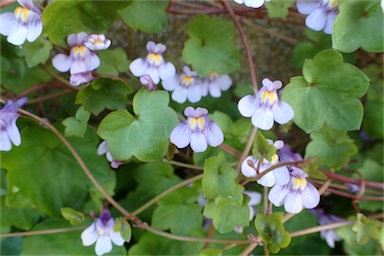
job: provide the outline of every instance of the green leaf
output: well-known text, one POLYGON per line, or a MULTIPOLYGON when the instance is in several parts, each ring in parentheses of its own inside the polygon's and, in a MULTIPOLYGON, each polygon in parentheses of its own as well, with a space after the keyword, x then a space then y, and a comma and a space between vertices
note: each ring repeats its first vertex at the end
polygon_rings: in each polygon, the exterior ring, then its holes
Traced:
POLYGON ((259 130, 256 135, 255 139, 253 142, 252 153, 254 157, 260 161, 262 161, 265 159, 268 161, 272 161, 272 157, 277 154, 276 153, 276 149, 272 143, 272 145, 268 143, 268 142, 261 132, 259 130))
POLYGON ((98 52, 98 55, 100 59, 101 63, 97 71, 99 74, 104 75, 117 76, 121 72, 127 72, 129 69, 129 62, 125 51, 121 48, 116 48, 112 50, 110 49, 98 52))
POLYGON ((294 121, 299 127, 308 133, 319 129, 325 124, 332 128, 339 130, 355 130, 359 129, 362 121, 363 113, 363 108, 361 103, 358 99, 366 93, 368 86, 368 79, 360 70, 353 66, 343 62, 342 55, 336 51, 332 50, 326 50, 316 55, 314 59, 306 61, 303 68, 303 77, 293 77, 284 90, 282 99, 292 106, 295 114, 294 121))
POLYGON ((220 111, 216 111, 212 114, 210 114, 208 115, 210 119, 214 121, 222 130, 225 133, 230 133, 232 129, 233 123, 232 119, 226 114, 220 111))
POLYGON ((182 55, 184 62, 192 65, 193 70, 197 72, 199 76, 203 77, 207 76, 212 72, 223 74, 226 74, 238 70, 240 67, 240 55, 238 49, 234 46, 232 42, 234 35, 234 28, 232 22, 218 18, 212 18, 205 15, 198 15, 188 24, 188 32, 189 38, 185 43, 182 55))
POLYGON ((268 2, 265 2, 265 6, 268 12, 268 16, 271 18, 283 18, 287 17, 289 11, 289 7, 291 7, 295 2, 295 0, 287 0, 283 1, 279 0, 272 0, 268 2))
POLYGON ((202 230, 203 223, 202 212, 202 207, 196 203, 198 195, 190 188, 184 187, 177 190, 168 195, 158 202, 158 206, 155 210, 152 217, 152 226, 161 230, 170 230, 172 234, 185 235, 189 235, 191 232, 191 230, 202 230), (187 219, 189 221, 184 221, 187 219))
POLYGON ((129 3, 125 1, 109 1, 105 0, 97 1, 89 1, 75 0, 71 1, 63 0, 57 0, 50 3, 44 10, 42 14, 44 33, 48 34, 49 40, 54 44, 64 47, 66 46, 66 39, 69 34, 82 32, 91 33, 105 33, 107 30, 118 16, 118 11, 126 6, 129 3))
MULTIPOLYGON (((22 142, 19 147, 14 147, 10 152, 2 152, 1 157, 2 167, 7 170, 7 176, 8 188, 6 202, 11 207, 28 207, 32 205, 38 208, 41 212, 50 216, 61 217, 60 208, 65 207, 69 207, 75 209, 80 209, 89 194, 89 190, 95 189, 73 156, 60 140, 51 131, 40 126, 31 125, 21 131, 22 142)), ((115 174, 111 172, 108 164, 105 158, 96 154, 96 148, 99 141, 98 137, 88 129, 83 138, 72 137, 68 139, 71 144, 79 154, 95 178, 104 188, 108 193, 113 194, 115 179, 115 174)))
POLYGON ((15 208, 7 206, 5 200, 5 195, 0 198, 1 202, 0 209, 0 222, 3 227, 9 226, 13 226, 19 229, 26 230, 30 230, 37 221, 40 215, 37 209, 29 207, 19 208, 15 208))
MULTIPOLYGON (((34 236, 29 236, 25 237, 22 251, 21 255, 95 255, 95 245, 88 246, 84 246, 80 237, 83 230, 75 230, 70 232, 64 232, 53 234, 49 234, 34 236)), ((63 228, 71 228, 70 224, 64 220, 51 219, 38 224, 33 230, 45 230, 63 228)), ((123 246, 119 246, 113 245, 112 251, 103 255, 125 255, 125 250, 123 246)))
POLYGON ((345 132, 334 130, 324 126, 321 130, 311 133, 310 138, 311 136, 312 141, 307 145, 305 157, 313 157, 319 160, 322 165, 325 165, 331 168, 338 169, 342 168, 346 164, 348 163, 351 156, 357 153, 358 150, 356 145, 354 143, 348 136, 345 132))
POLYGON ((70 222, 70 224, 75 225, 79 224, 84 221, 84 214, 75 210, 71 208, 65 207, 64 207, 60 209, 62 217, 70 222))
POLYGON ((267 244, 267 248, 273 253, 279 252, 281 248, 285 248, 290 244, 291 238, 289 232, 285 231, 284 227, 282 223, 282 219, 283 213, 279 212, 277 213, 273 213, 267 216, 261 214, 257 214, 255 221, 255 226, 259 234, 263 241, 267 244))
POLYGON ((83 137, 85 132, 86 132, 87 126, 88 121, 90 117, 90 113, 89 112, 85 110, 83 106, 81 106, 76 112, 75 117, 69 117, 62 121, 62 123, 65 127, 65 136, 68 137, 72 136, 83 137))
MULTIPOLYGON (((238 174, 233 168, 232 169, 226 161, 223 152, 216 157, 212 157, 207 160, 204 165, 204 175, 202 181, 202 185, 204 197, 208 199, 214 199, 219 196, 228 197, 233 197, 236 191, 245 189, 240 185, 235 180, 238 174)), ((241 204, 242 200, 243 199, 239 199, 241 204)), ((241 198, 242 198, 242 194, 240 193, 241 198)))
POLYGON ((153 161, 160 160, 164 157, 168 150, 169 138, 171 131, 176 127, 179 122, 176 113, 168 106, 169 100, 169 96, 167 92, 163 91, 156 91, 150 92, 142 88, 133 98, 133 110, 137 117, 135 118, 127 112, 122 110, 113 112, 106 116, 100 124, 98 129, 98 133, 101 138, 108 141, 108 147, 113 157, 118 160, 127 160, 134 156, 142 161, 153 161))
POLYGON ((223 250, 219 249, 209 248, 205 248, 207 249, 202 250, 199 254, 198 256, 222 256, 223 254, 223 250))
POLYGON ((106 78, 97 78, 88 86, 80 90, 77 95, 75 104, 83 104, 84 108, 88 111, 96 115, 100 114, 104 109, 108 109, 112 110, 125 108, 127 100, 127 95, 131 93, 132 91, 131 87, 122 81, 120 80, 114 80, 106 78))
POLYGON ((377 240, 380 238, 380 229, 383 225, 383 223, 377 220, 369 219, 361 213, 357 213, 357 220, 355 224, 353 225, 352 229, 357 235, 357 243, 361 245, 365 244, 368 242, 370 238, 374 238, 372 239, 377 240))
POLYGON ((168 1, 151 1, 133 0, 126 8, 120 11, 120 15, 123 21, 129 26, 135 29, 138 29, 144 32, 149 33, 156 33, 160 32, 164 30, 167 24, 167 16, 166 9, 168 5, 168 1))
POLYGON ((382 10, 380 7, 380 1, 374 0, 359 1, 351 0, 340 1, 339 8, 339 12, 334 22, 332 35, 333 47, 344 52, 352 52, 361 47, 365 50, 371 52, 381 52, 384 50, 384 46, 382 42, 383 34, 383 27, 382 25, 384 17, 382 10))
POLYGON ((23 45, 23 49, 24 49, 27 66, 30 68, 36 66, 40 63, 45 64, 48 59, 50 55, 50 52, 53 46, 52 46, 51 42, 45 39, 40 37, 40 38, 36 40, 33 42, 25 42, 23 45))
POLYGON ((120 233, 122 237, 126 242, 130 242, 132 234, 131 226, 129 224, 126 220, 121 217, 115 219, 114 231, 116 232, 120 232, 120 233))

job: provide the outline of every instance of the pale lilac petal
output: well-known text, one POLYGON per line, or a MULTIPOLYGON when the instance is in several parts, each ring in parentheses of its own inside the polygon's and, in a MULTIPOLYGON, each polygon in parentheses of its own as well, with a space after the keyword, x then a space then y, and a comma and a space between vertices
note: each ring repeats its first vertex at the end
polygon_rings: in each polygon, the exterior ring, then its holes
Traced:
POLYGON ((244 4, 248 7, 257 8, 261 7, 264 3, 264 0, 244 0, 244 4))
POLYGON ((95 250, 97 255, 101 255, 110 252, 112 249, 112 243, 110 237, 106 236, 100 236, 96 243, 96 245, 95 250))
POLYGON ((168 79, 176 75, 176 70, 173 64, 169 62, 168 62, 163 65, 160 66, 158 72, 161 79, 164 80, 168 79))
POLYGON ((190 145, 193 151, 196 152, 204 152, 207 148, 207 142, 205 137, 204 134, 200 133, 192 133, 191 136, 191 140, 190 145))
POLYGON ((244 2, 244 0, 234 0, 235 2, 239 4, 243 4, 244 2))
POLYGON ((276 140, 273 144, 277 151, 278 150, 279 150, 284 147, 284 142, 281 140, 276 140))
POLYGON ((275 177, 273 173, 271 172, 269 172, 266 174, 261 178, 257 180, 257 183, 265 187, 270 187, 274 185, 275 183, 275 177))
POLYGON ((175 127, 171 133, 170 137, 170 141, 174 144, 179 148, 185 148, 190 143, 191 137, 191 133, 192 133, 188 125, 184 122, 175 127))
POLYGON ((275 184, 278 185, 284 185, 288 183, 290 179, 290 177, 289 172, 287 167, 283 166, 273 170, 272 172, 273 172, 275 179, 275 184))
POLYGON ((63 72, 67 72, 70 68, 72 63, 70 57, 63 54, 57 54, 52 60, 52 64, 58 71, 63 72))
POLYGON ((323 31, 324 31, 324 33, 328 34, 332 34, 332 29, 334 20, 336 17, 337 13, 333 12, 328 14, 326 24, 323 31))
MULTIPOLYGON (((87 70, 81 71, 83 72, 90 71, 94 70, 99 67, 100 63, 100 59, 99 58, 96 54, 89 52, 85 58, 84 60, 85 64, 87 70)), ((76 71, 75 73, 77 73, 76 71)))
POLYGON ((272 187, 268 195, 268 197, 269 201, 273 203, 276 207, 283 205, 286 197, 289 194, 290 190, 287 185, 283 186, 282 186, 277 185, 272 187))
POLYGON ((147 66, 149 67, 145 70, 145 73, 149 75, 155 84, 159 83, 160 79, 159 74, 157 68, 151 66, 147 66))
POLYGON ((196 117, 195 113, 196 111, 193 107, 189 106, 184 110, 184 115, 187 116, 194 116, 196 117))
POLYGON ((15 122, 13 122, 7 127, 7 131, 9 138, 15 146, 19 146, 21 144, 21 140, 20 133, 17 127, 15 122))
POLYGON ((166 46, 160 43, 156 44, 153 48, 152 51, 155 53, 161 54, 162 53, 166 50, 166 46))
POLYGON ((70 74, 82 73, 86 71, 88 71, 84 61, 80 60, 76 60, 78 61, 72 61, 71 65, 70 66, 70 74))
POLYGON ((303 206, 302 197, 296 193, 289 193, 285 199, 284 205, 284 209, 289 213, 299 213, 303 208, 303 206))
POLYGON ((146 74, 146 70, 148 66, 146 62, 143 58, 138 58, 131 62, 131 63, 129 66, 130 71, 131 71, 134 76, 139 77, 145 74, 146 74))
POLYGON ((109 236, 114 244, 119 245, 117 246, 121 246, 123 245, 125 241, 122 237, 120 233, 121 232, 116 232, 112 230, 109 235, 109 236))
POLYGON ((219 75, 216 82, 221 90, 224 91, 228 90, 232 84, 232 80, 231 80, 230 76, 226 75, 219 75))
POLYGON ((302 14, 309 14, 315 10, 318 6, 319 5, 317 1, 313 0, 298 0, 297 3, 297 7, 298 11, 302 14))
POLYGON ((305 21, 306 26, 316 31, 318 31, 322 30, 325 26, 327 19, 327 18, 323 12, 323 9, 315 9, 313 12, 308 15, 305 21))
POLYGON ((247 195, 252 199, 248 202, 248 205, 253 206, 258 205, 261 201, 262 196, 261 195, 260 193, 252 191, 246 191, 246 190, 242 192, 247 195))
MULTIPOLYGON (((216 83, 214 83, 209 86, 208 85, 210 95, 215 98, 219 98, 221 95, 221 91, 218 84, 216 83)), ((204 94, 206 95, 205 91, 207 90, 204 87, 204 94)))
POLYGON ((15 30, 16 24, 17 23, 15 15, 13 12, 5 12, 7 13, 0 14, 0 34, 7 36, 13 30, 15 30))
POLYGON ((256 216, 256 212, 254 208, 253 207, 249 205, 250 215, 249 219, 251 220, 256 216))
POLYGON ((18 3, 23 7, 33 11, 37 13, 37 14, 41 14, 41 12, 39 8, 34 5, 33 0, 17 0, 18 3))
POLYGON ((79 86, 79 85, 91 82, 95 78, 92 73, 93 72, 84 72, 82 73, 72 74, 69 80, 71 85, 75 86, 79 86))
POLYGON ((156 44, 154 42, 150 41, 148 43, 147 41, 146 48, 148 52, 154 52, 156 44))
POLYGON ((78 44, 77 35, 75 34, 70 34, 69 36, 68 34, 67 40, 67 44, 71 47, 78 45, 80 44, 78 44))
POLYGON ((285 102, 282 101, 278 101, 278 104, 275 104, 272 110, 275 121, 280 124, 284 124, 289 122, 289 121, 293 119, 294 115, 294 112, 291 106, 285 102))
POLYGON ((168 79, 162 81, 162 85, 164 89, 168 91, 172 91, 175 90, 176 87, 179 86, 179 77, 176 75, 168 79))
POLYGON ((265 77, 262 81, 263 86, 265 87, 267 91, 273 91, 277 89, 275 84, 270 79, 266 78, 265 77))
POLYGON ((94 223, 93 224, 84 230, 81 235, 82 242, 84 246, 89 246, 96 242, 99 236, 98 232, 94 223))
POLYGON ((205 135, 207 140, 207 143, 211 146, 215 147, 218 146, 223 143, 224 139, 224 135, 220 127, 215 123, 211 121, 210 121, 206 127, 205 131, 205 135))
POLYGON ((251 119, 252 123, 254 126, 264 130, 268 130, 272 128, 273 126, 274 120, 272 111, 268 109, 258 108, 253 114, 251 119))
POLYGON ((185 102, 187 98, 188 92, 187 88, 179 86, 177 86, 173 92, 171 96, 173 100, 181 104, 185 102))
POLYGON ((238 105, 238 109, 241 115, 245 117, 251 117, 255 112, 257 108, 257 99, 255 96, 249 95, 247 95, 245 96, 239 100, 238 105))
POLYGON ((312 209, 316 207, 319 204, 320 200, 320 196, 318 191, 311 183, 307 182, 307 184, 305 188, 301 193, 302 195, 302 199, 304 207, 308 209, 312 209))
POLYGON ((248 164, 248 161, 252 161, 254 164, 255 169, 257 167, 257 160, 252 156, 248 156, 242 163, 241 167, 241 171, 244 176, 249 178, 251 177, 255 177, 257 173, 256 174, 256 170, 248 164))
MULTIPOLYGON (((12 147, 11 142, 8 136, 7 131, 1 130, 0 131, 0 151, 7 151, 11 150, 12 147)), ((3 123, 1 119, 0 122, 0 128, 2 125, 1 123, 3 123)))
POLYGON ((190 115, 194 116, 195 117, 199 117, 205 115, 209 114, 208 113, 208 110, 204 108, 198 107, 197 106, 196 110, 192 111, 194 112, 188 110, 189 113, 191 113, 190 115))
POLYGON ((29 15, 27 27, 27 34, 26 38, 29 42, 33 42, 34 41, 39 37, 42 32, 43 27, 42 25, 42 21, 39 15, 38 14, 31 11, 29 15))
POLYGON ((17 45, 22 45, 25 41, 27 37, 27 27, 23 25, 19 24, 18 24, 12 28, 14 29, 10 31, 9 30, 9 34, 7 38, 7 41, 12 44, 17 45))
POLYGON ((200 89, 198 85, 192 85, 186 90, 188 91, 187 96, 188 100, 192 103, 194 103, 200 101, 201 97, 202 97, 200 89))

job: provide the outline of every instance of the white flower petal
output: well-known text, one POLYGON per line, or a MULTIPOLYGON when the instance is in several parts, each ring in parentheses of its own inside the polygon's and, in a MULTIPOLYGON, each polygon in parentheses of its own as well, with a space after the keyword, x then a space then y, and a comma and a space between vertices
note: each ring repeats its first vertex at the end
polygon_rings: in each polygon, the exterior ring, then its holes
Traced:
POLYGON ((174 76, 175 76, 176 72, 176 70, 173 64, 169 62, 168 62, 163 65, 160 66, 158 72, 159 70, 159 75, 162 80, 165 80, 174 76))
POLYGON ((17 127, 15 122, 13 122, 7 127, 7 131, 9 138, 12 142, 14 145, 19 146, 21 144, 21 140, 20 133, 17 127))
POLYGON ((97 255, 102 255, 111 251, 112 249, 112 243, 110 237, 106 236, 100 236, 96 242, 95 251, 97 255))
POLYGON ((19 24, 13 27, 13 28, 9 33, 8 38, 7 36, 7 41, 12 44, 17 45, 21 45, 25 42, 27 35, 27 27, 19 24))
POLYGON ((308 209, 312 209, 316 207, 319 204, 320 200, 320 196, 318 191, 311 183, 307 182, 307 184, 305 188, 301 193, 302 195, 302 199, 304 207, 308 209))
POLYGON ((207 87, 208 88, 209 88, 209 92, 211 96, 215 98, 219 98, 221 95, 221 91, 218 84, 217 83, 213 83, 212 85, 211 83, 209 87, 207 86, 203 89, 206 89, 204 90, 204 94, 206 94, 205 92, 207 87))
POLYGON ((274 205, 278 207, 284 204, 285 199, 287 195, 290 191, 289 187, 287 185, 283 186, 276 185, 272 187, 268 195, 268 197, 269 201, 273 203, 274 205))
POLYGON ((318 1, 314 0, 297 0, 297 5, 298 11, 302 14, 309 14, 315 10, 318 6, 318 1))
POLYGON ((187 97, 190 102, 193 103, 200 101, 200 100, 202 96, 201 91, 199 85, 192 84, 187 90, 188 92, 187 97))
POLYGON ((319 9, 316 9, 308 15, 305 21, 306 26, 316 31, 320 31, 321 30, 325 27, 327 19, 327 16, 324 14, 323 9, 319 9))
POLYGON ((99 237, 96 227, 94 223, 93 224, 84 230, 81 235, 82 242, 84 246, 89 246, 96 242, 96 241, 99 237))
POLYGON ((269 172, 261 178, 257 180, 257 183, 265 187, 270 187, 274 185, 275 183, 275 177, 273 173, 271 172, 269 172))
POLYGON ((268 109, 258 108, 252 116, 251 120, 253 125, 263 130, 268 130, 272 128, 273 126, 274 120, 272 111, 268 109))
POLYGON ((284 166, 282 167, 278 167, 280 168, 275 169, 272 171, 275 178, 275 184, 278 185, 284 185, 288 183, 290 179, 290 175, 288 169, 284 166))
POLYGON ((204 152, 207 148, 207 142, 205 137, 203 133, 196 132, 191 134, 191 141, 190 145, 193 151, 196 152, 204 152))
POLYGON ((172 91, 176 89, 175 88, 179 86, 179 77, 176 75, 168 79, 162 81, 162 85, 164 89, 168 91, 172 91))
POLYGON ((173 100, 181 104, 182 103, 184 103, 186 101, 188 93, 187 88, 181 86, 177 86, 173 92, 171 96, 173 100))
POLYGON ((0 14, 0 34, 7 36, 13 29, 14 31, 14 27, 16 27, 16 23, 17 23, 15 16, 13 12, 5 12, 7 13, 0 14))
POLYGON ((113 243, 119 246, 122 246, 123 245, 125 241, 122 237, 120 233, 121 232, 116 232, 112 230, 109 235, 113 243))
POLYGON ((63 72, 67 72, 70 68, 72 63, 70 57, 66 55, 62 54, 57 54, 52 60, 52 64, 58 71, 63 72))
POLYGON ((298 213, 303 209, 303 205, 302 198, 299 193, 288 193, 287 197, 285 199, 284 205, 284 209, 289 213, 298 213))
POLYGON ((170 137, 170 141, 174 144, 179 148, 185 148, 190 143, 191 137, 191 133, 192 133, 188 126, 185 122, 183 122, 176 126, 171 133, 170 137))
POLYGON ((229 89, 232 84, 232 81, 229 75, 219 75, 217 79, 216 84, 219 86, 220 90, 225 91, 229 89))
POLYGON ((84 60, 85 66, 86 66, 86 70, 82 71, 83 72, 90 71, 94 70, 100 66, 100 60, 98 56, 96 54, 89 52, 84 60))
POLYGON ((252 191, 248 191, 246 190, 242 192, 247 195, 252 199, 248 202, 248 205, 253 206, 258 205, 261 201, 261 199, 262 197, 260 193, 252 191))
POLYGON ((244 4, 248 7, 257 8, 261 7, 264 3, 264 0, 244 0, 244 4))
MULTIPOLYGON (((6 131, 2 130, 0 130, 0 151, 7 151, 11 150, 12 147, 11 142, 6 131)), ((0 121, 1 123, 1 119, 0 121)))
POLYGON ((42 32, 43 27, 41 18, 40 17, 37 13, 30 11, 30 13, 28 19, 27 29, 28 29, 26 38, 29 42, 33 42, 34 41, 39 37, 42 32))
POLYGON ((328 14, 326 24, 323 31, 324 31, 324 33, 328 34, 332 34, 332 29, 334 20, 336 17, 337 13, 333 12, 328 14))
POLYGON ((257 165, 257 160, 252 156, 248 156, 243 162, 241 166, 241 171, 244 176, 249 178, 251 177, 255 177, 256 175, 256 170, 250 166, 249 167, 248 161, 252 161, 254 163, 254 167, 258 166, 257 165))
POLYGON ((245 117, 251 117, 255 112, 258 106, 257 105, 257 99, 255 96, 251 95, 247 95, 245 96, 239 100, 238 105, 238 109, 241 115, 245 117))
POLYGON ((214 147, 218 146, 223 143, 224 139, 224 135, 221 129, 217 124, 212 121, 210 122, 209 122, 204 131, 205 133, 206 138, 209 145, 214 147))
POLYGON ((278 104, 275 104, 272 110, 274 118, 274 119, 277 123, 282 124, 288 123, 289 121, 293 119, 294 115, 294 114, 293 110, 291 106, 285 102, 281 101, 279 101, 278 104))
POLYGON ((130 66, 129 67, 130 70, 134 76, 139 77, 145 74, 146 74, 146 70, 148 66, 147 62, 142 58, 138 58, 131 62, 130 66))

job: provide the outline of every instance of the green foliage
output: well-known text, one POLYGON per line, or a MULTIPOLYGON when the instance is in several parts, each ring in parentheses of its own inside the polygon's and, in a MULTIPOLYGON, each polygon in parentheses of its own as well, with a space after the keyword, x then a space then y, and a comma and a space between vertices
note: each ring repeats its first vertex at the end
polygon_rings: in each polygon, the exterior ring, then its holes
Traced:
POLYGON ((261 132, 257 132, 255 139, 253 142, 252 153, 254 157, 260 161, 262 161, 265 159, 269 161, 272 161, 272 157, 276 154, 276 148, 272 145, 268 143, 264 136, 261 132))
POLYGON ((113 112, 106 116, 100 124, 98 131, 99 136, 108 142, 108 147, 113 157, 118 160, 127 160, 134 156, 141 161, 152 161, 161 160, 167 152, 168 148, 170 134, 172 130, 178 123, 177 115, 172 109, 167 106, 169 102, 169 96, 167 92, 161 91, 150 92, 142 88, 134 97, 133 102, 133 111, 137 116, 135 119, 128 111, 121 110, 113 112))
POLYGON ((110 49, 98 52, 98 55, 100 59, 101 63, 97 70, 98 73, 102 75, 116 76, 121 72, 127 72, 129 69, 129 62, 127 58, 126 52, 121 48, 116 48, 112 50, 110 49))
POLYGON ((356 231, 357 238, 356 242, 360 245, 365 244, 370 240, 368 239, 372 238, 375 240, 379 240, 380 236, 380 230, 383 226, 383 223, 377 220, 369 219, 365 216, 363 214, 359 213, 358 215, 357 213, 357 220, 355 224, 353 225, 352 229, 355 233, 356 231))
POLYGON ((171 233, 189 236, 193 230, 202 232, 203 219, 202 216, 202 207, 196 203, 197 198, 198 194, 190 188, 184 187, 164 197, 158 202, 158 206, 155 210, 152 217, 152 226, 161 230, 166 230, 170 229, 171 233))
POLYGON ((155 33, 163 31, 167 24, 167 15, 165 11, 168 4, 168 0, 162 1, 156 1, 152 0, 146 1, 136 0, 132 0, 130 4, 124 9, 120 11, 120 15, 123 21, 129 26, 135 29, 138 29, 144 32, 151 33, 155 33))
POLYGON ((207 248, 203 250, 199 253, 199 256, 222 256, 223 251, 219 249, 209 248, 207 248))
POLYGON ((79 224, 84 221, 84 214, 80 212, 74 210, 74 209, 66 207, 64 207, 60 209, 62 217, 70 222, 70 224, 75 225, 79 224))
POLYGON ((234 29, 233 24, 229 21, 218 18, 211 18, 205 15, 198 15, 188 24, 188 32, 189 38, 185 43, 182 55, 184 62, 192 65, 193 70, 196 71, 199 76, 204 77, 208 76, 212 72, 223 74, 230 73, 239 69, 240 67, 240 55, 238 49, 234 46, 232 42, 234 34, 234 29))
POLYGON ((310 136, 312 140, 307 146, 306 151, 306 157, 313 157, 319 160, 321 164, 333 169, 339 169, 349 162, 351 156, 357 153, 358 150, 356 146, 353 142, 348 136, 345 132, 334 130, 327 127, 323 127, 322 129, 312 133, 310 136))
POLYGON ((289 232, 285 231, 284 227, 282 223, 282 218, 283 214, 280 212, 274 213, 266 216, 262 214, 257 214, 255 221, 255 226, 257 230, 259 235, 266 244, 268 249, 273 253, 279 252, 281 248, 287 247, 291 241, 291 238, 289 232))
POLYGON ((106 78, 97 78, 88 86, 80 90, 77 95, 75 104, 82 104, 86 110, 96 115, 100 114, 104 109, 108 109, 112 110, 125 108, 127 100, 127 95, 132 92, 131 87, 124 82, 120 80, 114 80, 106 78))
POLYGON ((75 0, 71 1, 63 0, 56 0, 48 5, 43 11, 42 16, 44 31, 48 36, 49 40, 54 44, 64 47, 66 46, 66 39, 69 34, 82 32, 91 33, 102 33, 106 32, 118 15, 118 10, 124 8, 128 3, 125 1, 109 1, 105 0, 97 1, 89 1, 75 0))
POLYGON ((1 199, 0 212, 0 222, 2 227, 10 227, 12 226, 24 230, 28 230, 32 228, 32 227, 37 221, 40 215, 37 209, 30 207, 20 208, 16 208, 10 207, 6 205, 6 197, 1 195, 0 201, 1 199))
POLYGON ((382 52, 384 48, 382 41, 384 34, 382 25, 384 16, 381 8, 380 7, 380 1, 374 0, 359 1, 351 0, 340 1, 339 8, 339 14, 337 15, 333 25, 332 39, 334 48, 344 52, 352 52, 356 50, 360 47, 367 51, 374 52, 382 52))
POLYGON ((268 2, 265 2, 265 6, 268 12, 268 16, 271 18, 283 18, 287 17, 289 9, 295 2, 295 0, 288 0, 284 1, 276 0, 272 0, 268 2))
POLYGON ((75 117, 69 117, 65 119, 62 123, 65 127, 65 136, 68 137, 72 136, 83 137, 85 132, 86 132, 87 126, 88 121, 90 117, 90 113, 89 112, 85 110, 83 106, 81 106, 77 111, 75 115, 75 117))
POLYGON ((53 46, 52 46, 51 42, 45 39, 41 38, 39 38, 39 39, 31 43, 32 42, 27 42, 23 45, 23 49, 24 49, 27 66, 30 68, 36 66, 41 63, 45 64, 48 59, 50 55, 50 52, 53 46))
POLYGON ((120 233, 122 237, 126 242, 130 242, 132 234, 131 226, 130 225, 126 220, 121 217, 115 219, 115 223, 114 228, 113 228, 115 232, 120 232, 120 233))
MULTIPOLYGON (((61 217, 60 208, 67 207, 78 209, 82 206, 87 198, 91 185, 90 181, 86 177, 79 165, 68 150, 56 136, 51 131, 39 126, 31 126, 24 129, 21 133, 23 143, 18 147, 9 152, 5 152, 1 154, 1 159, 2 165, 7 171, 7 177, 8 189, 6 197, 7 204, 11 207, 28 207, 31 205, 38 207, 39 211, 50 216, 61 217), (23 161, 19 161, 22 157, 23 161)), ((96 154, 96 146, 98 142, 98 137, 89 130, 82 139, 76 138, 71 138, 70 142, 82 158, 87 166, 100 184, 104 187, 108 193, 112 194, 114 186, 114 173, 110 172, 106 161, 101 157, 96 154)))
POLYGON ((326 50, 316 55, 314 59, 306 61, 303 68, 303 77, 293 77, 284 90, 282 99, 291 105, 295 113, 294 122, 302 129, 308 133, 319 129, 325 124, 332 128, 339 130, 355 130, 359 129, 362 121, 363 113, 363 107, 361 103, 358 99, 366 93, 368 86, 368 78, 357 68, 349 64, 343 63, 342 55, 336 51, 332 50, 326 50))

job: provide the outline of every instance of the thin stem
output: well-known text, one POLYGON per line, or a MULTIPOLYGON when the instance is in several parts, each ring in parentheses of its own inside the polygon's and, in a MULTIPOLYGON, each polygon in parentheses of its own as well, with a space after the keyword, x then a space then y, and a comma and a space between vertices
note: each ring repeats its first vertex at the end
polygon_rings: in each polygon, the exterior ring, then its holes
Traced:
POLYGON ((40 230, 31 231, 12 233, 0 234, 1 239, 2 238, 9 237, 15 237, 28 236, 37 235, 52 234, 59 233, 70 232, 78 230, 81 230, 86 228, 86 226, 75 226, 77 227, 61 228, 56 229, 40 230))
POLYGON ((234 148, 233 148, 230 146, 224 143, 222 143, 219 147, 225 151, 226 152, 236 157, 240 157, 242 153, 234 148))
POLYGON ((248 42, 247 38, 236 15, 229 3, 228 4, 226 0, 221 0, 221 2, 226 9, 227 9, 229 13, 232 18, 239 33, 244 46, 245 51, 246 51, 250 72, 255 93, 258 91, 257 77, 256 76, 254 64, 252 55, 248 42))
POLYGON ((143 211, 148 208, 155 203, 165 196, 177 189, 193 182, 202 178, 203 176, 203 174, 198 174, 200 175, 195 176, 180 183, 164 191, 146 203, 136 210, 131 213, 131 216, 136 216, 143 211))
POLYGON ((247 156, 248 156, 249 152, 251 149, 253 142, 254 139, 256 135, 258 129, 255 127, 253 127, 251 134, 251 135, 245 148, 240 158, 236 168, 239 174, 241 170, 241 167, 242 163, 247 156))
POLYGON ((51 71, 48 67, 44 65, 40 65, 41 68, 53 77, 62 83, 67 85, 69 87, 75 90, 80 90, 77 88, 72 86, 67 80, 63 78, 59 75, 51 71))
POLYGON ((268 215, 268 187, 263 187, 263 201, 264 211, 264 215, 268 215))
MULTIPOLYGON (((356 179, 340 175, 334 173, 329 171, 321 170, 328 178, 339 181, 345 183, 350 183, 360 185, 361 181, 356 179)), ((365 181, 365 186, 367 187, 371 187, 380 189, 384 190, 384 183, 368 181, 365 181)))
POLYGON ((281 162, 274 165, 268 168, 261 173, 259 174, 255 177, 250 179, 252 181, 256 181, 260 179, 271 171, 278 168, 282 166, 294 165, 303 162, 303 160, 298 160, 300 161, 285 162, 281 162))
POLYGON ((80 156, 77 152, 68 141, 55 127, 45 120, 27 111, 20 109, 19 108, 19 112, 23 115, 31 118, 35 120, 41 124, 49 128, 64 144, 74 157, 82 169, 89 179, 93 184, 101 193, 106 199, 112 205, 117 209, 124 215, 127 216, 131 214, 127 211, 111 197, 97 181, 87 167, 80 156))
POLYGON ((171 160, 163 159, 163 163, 164 162, 171 164, 175 166, 184 167, 190 169, 199 170, 203 170, 204 168, 200 166, 197 166, 189 164, 184 163, 171 160))
POLYGON ((41 96, 42 97, 33 98, 35 99, 28 100, 27 104, 31 104, 38 103, 43 101, 52 99, 61 96, 72 93, 73 91, 74 90, 67 89, 66 90, 62 90, 55 93, 50 94, 41 96))
POLYGON ((47 88, 58 87, 62 87, 67 88, 69 87, 63 84, 55 83, 48 83, 46 84, 42 84, 34 86, 30 88, 29 88, 23 92, 18 95, 17 94, 17 98, 20 98, 36 90, 47 88))
POLYGON ((252 243, 250 244, 243 250, 239 256, 246 256, 250 254, 253 250, 253 249, 257 247, 259 245, 256 243, 252 243))

